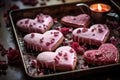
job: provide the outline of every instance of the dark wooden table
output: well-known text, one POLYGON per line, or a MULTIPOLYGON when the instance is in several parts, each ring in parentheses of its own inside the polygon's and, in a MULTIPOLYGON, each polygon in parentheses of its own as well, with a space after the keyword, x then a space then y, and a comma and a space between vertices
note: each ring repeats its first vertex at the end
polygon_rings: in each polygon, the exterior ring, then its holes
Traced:
MULTIPOLYGON (((4 0, 0 1, 0 2, 4 3, 4 7, 3 5, 0 9, 0 44, 5 45, 3 46, 7 49, 9 49, 9 47, 16 48, 16 46, 14 42, 15 42, 13 36, 12 37, 11 33, 12 35, 11 28, 6 26, 5 20, 3 16, 4 16, 4 14, 8 9, 11 5, 15 4, 19 6, 22 9, 23 8, 36 7, 34 6, 24 6, 20 1, 20 0, 4 0)), ((0 80, 32 80, 30 79, 34 80, 33 79, 26 75, 22 63, 18 63, 16 64, 8 64, 8 69, 6 70, 6 74, 0 74, 0 80)), ((117 66, 113 67, 113 69, 109 69, 109 71, 103 71, 99 73, 98 71, 98 73, 86 74, 86 75, 75 78, 75 77, 70 78, 70 79, 74 79, 89 80, 120 80, 120 75, 119 77, 120 71, 120 66, 117 66)), ((49 0, 48 2, 47 0, 47 5, 59 4, 63 3, 62 1, 58 0, 49 0)), ((1 57, 0 55, 0 60, 5 60, 7 59, 5 55, 5 57, 1 57)), ((81 1, 79 0, 67 0, 69 2, 81 1)), ((45 0, 39 0, 39 2, 43 1, 45 0)), ((40 6, 40 4, 35 5, 38 6, 40 6)), ((58 80, 57 78, 56 80, 58 80)))

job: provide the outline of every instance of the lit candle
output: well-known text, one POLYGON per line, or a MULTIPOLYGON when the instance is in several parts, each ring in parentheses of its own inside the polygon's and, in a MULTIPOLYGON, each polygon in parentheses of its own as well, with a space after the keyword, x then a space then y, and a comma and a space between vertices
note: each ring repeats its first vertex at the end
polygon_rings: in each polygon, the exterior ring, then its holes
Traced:
POLYGON ((94 4, 90 6, 90 9, 95 12, 106 12, 110 10, 110 6, 106 4, 100 3, 96 4, 94 4))

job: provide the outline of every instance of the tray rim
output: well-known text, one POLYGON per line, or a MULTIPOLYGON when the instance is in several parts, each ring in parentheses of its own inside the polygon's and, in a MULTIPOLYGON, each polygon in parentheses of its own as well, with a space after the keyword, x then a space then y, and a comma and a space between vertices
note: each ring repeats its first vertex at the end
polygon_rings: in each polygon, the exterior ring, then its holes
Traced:
MULTIPOLYGON (((62 4, 50 5, 47 6, 35 7, 23 9, 16 9, 9 12, 9 15, 12 26, 12 31, 13 29, 15 39, 19 50, 20 52, 21 57, 23 66, 24 66, 25 72, 29 77, 36 78, 42 78, 47 77, 58 76, 56 75, 60 76, 59 75, 71 74, 72 73, 73 74, 79 72, 81 73, 85 71, 97 70, 100 69, 113 67, 118 66, 120 66, 120 63, 113 64, 103 65, 99 66, 86 69, 82 69, 76 70, 68 71, 57 73, 49 74, 41 76, 38 76, 34 77, 36 76, 31 76, 28 71, 26 67, 26 65, 24 59, 23 53, 20 47, 20 45, 17 34, 14 23, 12 20, 13 20, 12 16, 12 12, 13 13, 17 11, 21 11, 35 9, 47 7, 52 6, 60 6, 70 4, 77 4, 82 2, 75 2, 73 3, 66 3, 62 4)), ((84 1, 83 2, 84 4, 84 1)))

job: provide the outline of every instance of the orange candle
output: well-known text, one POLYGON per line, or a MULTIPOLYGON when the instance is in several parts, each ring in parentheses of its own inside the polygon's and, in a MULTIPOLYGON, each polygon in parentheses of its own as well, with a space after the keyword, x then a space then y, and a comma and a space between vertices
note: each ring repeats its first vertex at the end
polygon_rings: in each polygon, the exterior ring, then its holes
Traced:
POLYGON ((110 6, 106 4, 100 3, 96 4, 94 4, 90 6, 90 9, 95 12, 108 12, 110 10, 110 6))

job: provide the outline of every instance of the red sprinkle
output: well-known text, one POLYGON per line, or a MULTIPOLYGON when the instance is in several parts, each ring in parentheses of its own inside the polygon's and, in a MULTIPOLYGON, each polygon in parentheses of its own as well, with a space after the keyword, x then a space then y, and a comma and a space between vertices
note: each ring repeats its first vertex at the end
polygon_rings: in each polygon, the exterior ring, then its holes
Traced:
POLYGON ((64 57, 67 56, 67 52, 66 54, 65 52, 64 57))
POLYGON ((33 23, 33 25, 36 25, 36 23, 33 23))
POLYGON ((31 23, 29 26, 30 28, 34 26, 32 25, 31 23))
POLYGON ((95 29, 91 29, 91 32, 94 32, 95 29))
MULTIPOLYGON (((43 16, 45 15, 41 14, 39 15, 37 15, 37 21, 41 23, 45 22, 44 21, 43 16)), ((43 26, 44 26, 44 25, 43 24, 43 26)))
POLYGON ((34 33, 31 33, 31 38, 32 38, 36 35, 34 33))
POLYGON ((62 52, 58 52, 58 55, 61 56, 62 56, 62 52))
POLYGON ((59 32, 54 32, 54 36, 57 37, 59 34, 59 32))
POLYGON ((21 24, 23 24, 22 20, 20 23, 21 24))
POLYGON ((55 57, 59 60, 61 59, 57 56, 55 57))
POLYGON ((65 58, 63 59, 68 60, 68 57, 66 56, 63 57, 65 58))
POLYGON ((76 59, 76 57, 73 58, 76 59))
POLYGON ((81 33, 81 32, 80 28, 78 31, 77 29, 77 33, 81 33))
POLYGON ((49 46, 51 43, 50 42, 46 42, 46 46, 49 46))
POLYGON ((94 36, 95 36, 95 34, 91 35, 94 36))
POLYGON ((70 53, 73 53, 75 51, 72 49, 70 49, 70 53))
POLYGON ((59 63, 59 61, 56 57, 55 59, 54 57, 55 63, 59 63))
POLYGON ((104 32, 103 31, 102 27, 98 27, 99 34, 100 33, 104 32))
POLYGON ((43 38, 44 40, 43 36, 40 40, 40 43, 43 43, 43 38))
POLYGON ((51 40, 51 43, 54 43, 55 41, 55 39, 53 37, 51 40))

